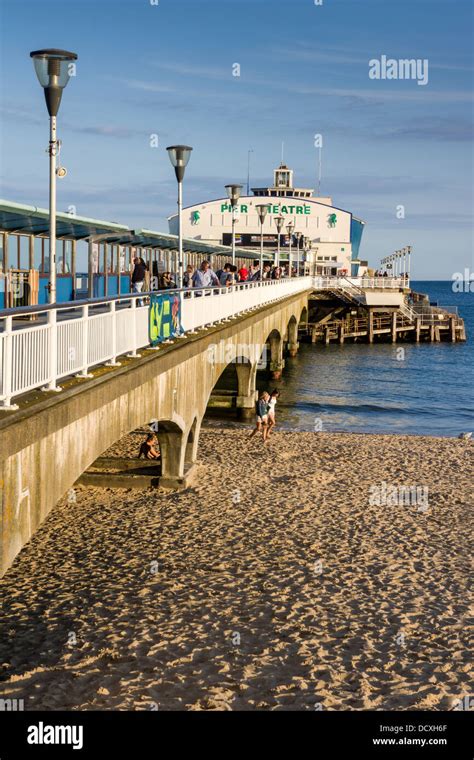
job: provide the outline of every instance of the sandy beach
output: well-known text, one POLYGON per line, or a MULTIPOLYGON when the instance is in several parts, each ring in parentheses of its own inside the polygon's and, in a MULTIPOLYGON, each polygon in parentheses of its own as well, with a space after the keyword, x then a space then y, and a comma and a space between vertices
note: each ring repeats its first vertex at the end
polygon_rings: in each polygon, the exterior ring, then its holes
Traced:
MULTIPOLYGON (((2 580, 1 697, 24 699, 26 710, 279 710, 452 709, 458 699, 473 693, 468 646, 468 592, 472 546, 468 527, 472 506, 472 443, 459 440, 416 437, 276 432, 265 449, 259 439, 248 440, 249 430, 205 429, 200 437, 198 483, 186 492, 140 491, 77 487, 56 506, 2 580), (418 488, 411 503, 397 503, 393 486, 418 488)), ((131 434, 107 454, 135 455, 141 434, 131 434)))

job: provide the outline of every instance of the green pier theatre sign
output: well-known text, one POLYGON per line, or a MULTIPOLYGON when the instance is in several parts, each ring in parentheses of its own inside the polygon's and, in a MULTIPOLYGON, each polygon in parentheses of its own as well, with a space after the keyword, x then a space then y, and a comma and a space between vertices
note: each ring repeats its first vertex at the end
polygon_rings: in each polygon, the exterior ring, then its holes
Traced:
MULTIPOLYGON (((268 204, 269 212, 271 214, 294 214, 311 215, 311 207, 308 205, 281 205, 283 206, 268 204)), ((231 212, 232 208, 230 204, 224 202, 221 205, 221 212, 231 212)), ((236 208, 240 213, 247 214, 248 212, 248 205, 242 204, 236 208)))

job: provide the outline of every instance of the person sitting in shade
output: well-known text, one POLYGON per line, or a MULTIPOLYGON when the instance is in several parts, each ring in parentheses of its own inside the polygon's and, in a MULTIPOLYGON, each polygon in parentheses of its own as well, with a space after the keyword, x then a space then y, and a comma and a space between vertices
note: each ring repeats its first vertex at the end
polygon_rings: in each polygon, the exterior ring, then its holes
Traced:
POLYGON ((158 442, 157 436, 151 432, 142 443, 139 451, 138 458, 144 457, 146 459, 151 460, 160 458, 160 452, 156 450, 155 446, 158 442))

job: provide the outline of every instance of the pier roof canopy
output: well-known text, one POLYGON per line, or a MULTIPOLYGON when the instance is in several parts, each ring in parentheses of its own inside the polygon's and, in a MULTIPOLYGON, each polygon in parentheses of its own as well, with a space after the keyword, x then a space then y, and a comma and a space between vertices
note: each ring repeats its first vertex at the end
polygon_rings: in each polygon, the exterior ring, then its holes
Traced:
MULTIPOLYGON (((111 222, 58 212, 57 217, 57 237, 74 240, 86 239, 99 234, 102 242, 122 243, 138 247, 168 249, 178 250, 178 239, 176 235, 143 229, 133 230, 124 225, 111 222)), ((49 234, 49 211, 35 206, 26 205, 0 199, 0 231, 27 235, 40 236, 49 234)), ((183 247, 186 252, 192 252, 208 256, 214 254, 231 255, 230 247, 184 238, 183 247)), ((239 249, 239 257, 254 259, 256 255, 254 251, 239 249)))
MULTIPOLYGON (((176 235, 143 229, 135 231, 132 243, 134 245, 146 247, 171 248, 176 249, 178 239, 176 235)), ((183 247, 186 252, 202 253, 204 256, 214 254, 231 255, 231 247, 210 243, 206 243, 194 238, 183 238, 183 247)), ((238 248, 238 256, 244 258, 254 259, 258 258, 255 251, 246 249, 238 248)), ((264 254, 264 258, 270 258, 272 257, 264 254)))
MULTIPOLYGON (((38 207, 0 200, 0 229, 7 232, 12 232, 29 235, 49 235, 49 211, 38 207)), ((88 238, 92 235, 106 235, 110 232, 110 237, 116 241, 122 237, 130 239, 130 231, 125 225, 58 212, 57 217, 57 238, 63 238, 76 239, 76 240, 88 238)))

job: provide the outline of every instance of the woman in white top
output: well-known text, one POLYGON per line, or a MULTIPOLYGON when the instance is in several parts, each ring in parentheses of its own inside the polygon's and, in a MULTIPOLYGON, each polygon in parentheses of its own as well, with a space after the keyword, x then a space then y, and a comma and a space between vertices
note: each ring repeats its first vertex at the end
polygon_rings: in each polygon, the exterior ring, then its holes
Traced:
POLYGON ((270 434, 272 429, 276 425, 275 414, 275 409, 278 398, 280 394, 278 390, 274 389, 271 394, 268 403, 268 418, 267 439, 270 434))

